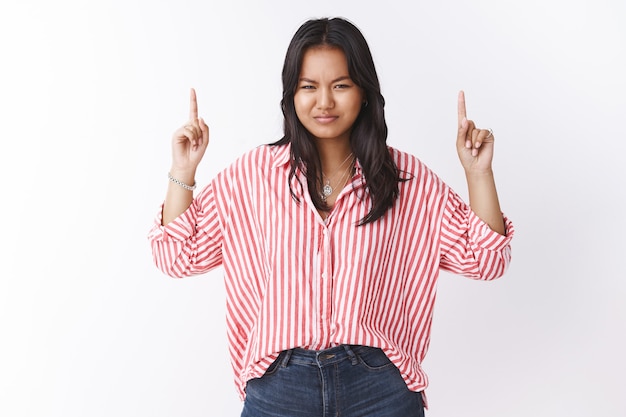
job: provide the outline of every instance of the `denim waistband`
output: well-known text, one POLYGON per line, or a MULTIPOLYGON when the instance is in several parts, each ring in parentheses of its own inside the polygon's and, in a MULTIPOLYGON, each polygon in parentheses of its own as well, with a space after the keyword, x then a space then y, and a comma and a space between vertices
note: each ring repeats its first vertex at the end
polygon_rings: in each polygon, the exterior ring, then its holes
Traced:
POLYGON ((285 367, 291 364, 315 366, 316 367, 323 367, 333 365, 343 361, 348 360, 355 366, 358 362, 358 354, 367 350, 372 350, 379 351, 381 349, 357 345, 347 345, 343 344, 323 350, 309 350, 298 348, 288 350, 281 352, 277 361, 281 366, 285 367))

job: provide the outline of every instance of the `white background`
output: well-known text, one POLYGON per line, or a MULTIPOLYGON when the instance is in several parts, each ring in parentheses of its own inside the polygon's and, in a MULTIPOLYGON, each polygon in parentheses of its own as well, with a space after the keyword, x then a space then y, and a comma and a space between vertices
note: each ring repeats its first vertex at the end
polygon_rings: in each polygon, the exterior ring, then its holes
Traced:
POLYGON ((486 284, 451 275, 441 275, 430 350, 424 365, 431 378, 429 416, 626 416, 625 378, 626 283, 622 263, 626 253, 624 216, 626 135, 626 3, 621 0, 431 1, 269 1, 113 0, 94 2, 1 0, 0 13, 0 210, 2 245, 0 256, 0 416, 37 416, 237 416, 242 408, 235 392, 226 346, 222 270, 180 281, 163 276, 153 264, 146 236, 166 190, 171 133, 187 120, 189 87, 197 88, 200 108, 211 129, 211 144, 196 180, 202 185, 249 148, 281 137, 280 72, 288 42, 298 26, 310 17, 344 16, 356 23, 370 43, 388 105, 389 144, 418 155, 457 191, 466 196, 464 177, 455 152, 456 96, 459 89, 466 90, 469 117, 496 132, 496 178, 503 209, 516 225, 512 264, 505 278, 486 284))

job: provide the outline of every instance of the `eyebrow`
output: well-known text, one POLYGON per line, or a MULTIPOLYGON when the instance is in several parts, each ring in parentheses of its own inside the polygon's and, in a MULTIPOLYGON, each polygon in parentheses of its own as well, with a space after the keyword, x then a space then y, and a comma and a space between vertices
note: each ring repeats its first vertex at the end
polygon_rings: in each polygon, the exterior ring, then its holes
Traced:
MULTIPOLYGON (((349 80, 350 78, 349 76, 345 75, 340 77, 339 77, 331 81, 331 83, 334 83, 345 80, 349 80)), ((311 79, 309 79, 305 77, 302 77, 298 80, 301 82, 306 82, 314 84, 319 84, 318 82, 311 79)))

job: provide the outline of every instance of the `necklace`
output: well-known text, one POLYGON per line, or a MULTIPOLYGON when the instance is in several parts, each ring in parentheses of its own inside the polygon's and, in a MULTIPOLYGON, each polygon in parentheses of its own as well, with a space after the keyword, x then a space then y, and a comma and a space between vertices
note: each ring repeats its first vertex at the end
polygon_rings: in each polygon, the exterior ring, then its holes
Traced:
MULTIPOLYGON (((352 157, 353 154, 352 151, 340 165, 337 169, 335 173, 332 177, 328 177, 322 171, 322 174, 326 179, 325 183, 322 188, 321 196, 324 201, 332 194, 334 190, 331 184, 331 178, 333 178, 337 175, 348 160, 352 157)), ((342 177, 338 183, 340 185, 345 182, 347 176, 350 170, 346 169, 343 174, 342 177)))

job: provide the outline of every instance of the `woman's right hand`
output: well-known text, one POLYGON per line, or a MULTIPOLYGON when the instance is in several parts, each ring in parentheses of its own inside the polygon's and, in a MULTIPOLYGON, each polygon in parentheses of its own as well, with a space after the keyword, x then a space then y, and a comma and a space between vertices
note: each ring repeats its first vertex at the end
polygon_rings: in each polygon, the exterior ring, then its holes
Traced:
POLYGON ((172 165, 171 174, 176 177, 177 173, 180 178, 191 176, 192 178, 206 150, 209 140, 209 129, 203 119, 198 117, 198 109, 196 93, 193 87, 190 92, 190 110, 189 121, 174 132, 172 140, 172 165))

